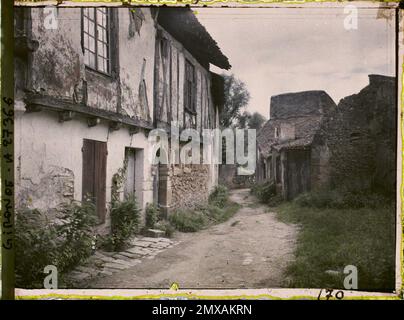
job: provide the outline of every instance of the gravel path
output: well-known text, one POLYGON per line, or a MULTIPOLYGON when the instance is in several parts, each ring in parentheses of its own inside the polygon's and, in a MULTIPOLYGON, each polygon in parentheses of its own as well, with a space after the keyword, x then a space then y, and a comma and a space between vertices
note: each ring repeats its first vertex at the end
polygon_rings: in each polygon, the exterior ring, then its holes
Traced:
POLYGON ((258 204, 256 199, 249 194, 249 189, 231 190, 231 199, 243 206, 231 219, 226 222, 196 233, 176 233, 173 240, 177 245, 159 252, 153 259, 145 259, 140 263, 130 268, 97 278, 89 284, 90 288, 168 288, 174 282, 178 283, 180 288, 269 288, 275 288, 283 285, 285 266, 292 260, 296 242, 297 227, 280 222, 275 217, 275 213, 271 212, 264 206, 258 204))

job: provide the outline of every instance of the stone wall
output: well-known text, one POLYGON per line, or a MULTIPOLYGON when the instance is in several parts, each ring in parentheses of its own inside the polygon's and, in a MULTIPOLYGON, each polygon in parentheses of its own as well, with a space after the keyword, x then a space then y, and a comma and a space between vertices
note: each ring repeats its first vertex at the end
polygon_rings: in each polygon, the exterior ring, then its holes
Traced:
POLYGON ((285 119, 291 117, 300 117, 310 115, 322 115, 327 114, 335 109, 335 104, 333 101, 325 91, 305 91, 303 92, 289 93, 273 96, 271 97, 270 106, 270 119, 285 119))
POLYGON ((370 83, 357 94, 342 99, 338 105, 336 110, 323 125, 322 134, 330 153, 330 182, 333 187, 344 186, 358 190, 372 188, 391 193, 395 191, 396 131, 396 92, 395 79, 391 77, 369 75, 370 83))
POLYGON ((255 180, 255 175, 238 175, 237 165, 233 164, 223 164, 219 166, 219 184, 224 185, 229 189, 242 188, 249 188, 254 184, 255 180))
POLYGON ((207 202, 210 190, 210 170, 209 165, 178 165, 173 168, 171 172, 171 186, 172 190, 171 209, 172 210, 184 208, 192 208, 199 204, 207 202))

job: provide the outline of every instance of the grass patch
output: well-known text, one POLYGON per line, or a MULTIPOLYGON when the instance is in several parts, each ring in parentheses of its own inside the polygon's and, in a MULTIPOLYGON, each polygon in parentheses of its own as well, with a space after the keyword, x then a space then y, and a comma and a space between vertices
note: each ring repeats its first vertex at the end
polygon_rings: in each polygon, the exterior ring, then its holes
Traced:
POLYGON ((195 232, 203 229, 209 226, 226 221, 234 215, 238 211, 241 206, 238 204, 233 202, 228 199, 228 192, 226 188, 222 186, 217 186, 210 195, 208 204, 199 206, 193 209, 178 210, 169 216, 169 223, 177 230, 183 232, 195 232))
POLYGON ((267 206, 274 207, 280 205, 283 201, 283 197, 279 194, 277 194, 276 190, 276 186, 274 182, 272 181, 266 181, 266 182, 259 184, 257 184, 253 185, 250 191, 253 195, 257 197, 260 202, 269 205, 267 206))
MULTIPOLYGON (((395 266, 395 206, 384 204, 376 208, 372 201, 371 206, 365 206, 363 201, 357 209, 347 208, 345 204, 338 208, 327 205, 321 208, 316 208, 317 201, 310 207, 310 200, 303 203, 301 199, 297 199, 293 202, 285 203, 277 207, 277 216, 279 220, 288 223, 297 223, 300 227, 295 261, 288 266, 286 275, 289 283, 285 284, 290 287, 307 288, 329 288, 343 289, 343 281, 346 275, 342 272, 346 265, 355 265, 358 269, 358 289, 364 291, 376 291, 391 292, 394 288, 395 266), (325 273, 328 270, 333 270, 338 272, 325 273)), ((323 204, 327 202, 318 201, 323 204)))

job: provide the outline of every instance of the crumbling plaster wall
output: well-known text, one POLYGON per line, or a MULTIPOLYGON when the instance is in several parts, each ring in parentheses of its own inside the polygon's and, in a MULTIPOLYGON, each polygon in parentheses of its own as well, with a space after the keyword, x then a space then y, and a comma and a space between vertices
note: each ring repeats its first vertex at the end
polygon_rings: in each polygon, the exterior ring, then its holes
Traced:
MULTIPOLYGON (((25 114, 21 107, 15 114, 16 180, 16 191, 17 207, 26 206, 39 209, 45 212, 55 212, 60 205, 73 199, 81 201, 82 197, 82 155, 83 139, 89 139, 107 142, 108 155, 107 160, 106 191, 106 200, 108 205, 111 199, 111 193, 112 177, 124 163, 125 147, 135 147, 143 150, 144 154, 148 154, 148 141, 144 132, 140 132, 134 135, 129 135, 129 131, 123 128, 113 132, 109 131, 107 123, 102 122, 95 127, 89 128, 85 120, 77 119, 59 124, 56 113, 43 111, 39 113, 33 113, 25 114)), ((153 185, 151 173, 151 167, 146 155, 141 165, 143 175, 141 178, 142 188, 138 190, 136 195, 142 207, 153 200, 153 185)), ((109 220, 107 214, 106 221, 108 227, 109 220)))
POLYGON ((44 22, 46 15, 43 8, 31 8, 32 24, 32 37, 39 41, 39 47, 32 55, 29 88, 30 90, 51 96, 68 99, 72 99, 75 94, 81 96, 86 90, 87 98, 87 105, 96 108, 102 109, 148 120, 153 118, 153 61, 155 46, 155 27, 153 19, 148 8, 136 9, 142 12, 143 18, 140 29, 132 35, 130 18, 131 12, 128 8, 118 8, 112 9, 118 18, 118 26, 116 31, 118 36, 118 48, 111 46, 112 57, 118 53, 117 61, 111 63, 118 63, 118 71, 116 75, 105 75, 85 67, 81 41, 81 8, 57 8, 58 25, 57 29, 47 29, 44 22), (141 100, 138 92, 145 93, 141 100), (147 111, 143 113, 142 104, 148 106, 143 106, 147 111), (144 97, 148 101, 141 101, 144 97))
POLYGON ((133 19, 131 11, 126 8, 118 8, 120 25, 119 28, 119 44, 120 48, 119 55, 121 90, 121 104, 123 112, 132 117, 144 118, 144 114, 142 113, 141 98, 138 94, 142 95, 141 88, 143 82, 145 87, 146 97, 147 101, 143 102, 149 113, 148 118, 153 120, 153 91, 154 69, 155 36, 156 32, 155 23, 149 8, 136 8, 139 13, 138 18, 140 27, 139 31, 129 29, 133 28, 130 20, 133 19))

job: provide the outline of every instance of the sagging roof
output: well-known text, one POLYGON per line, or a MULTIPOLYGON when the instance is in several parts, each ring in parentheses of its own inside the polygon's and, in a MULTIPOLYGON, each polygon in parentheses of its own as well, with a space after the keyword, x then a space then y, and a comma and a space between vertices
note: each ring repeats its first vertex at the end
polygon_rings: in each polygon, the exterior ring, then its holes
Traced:
POLYGON ((214 39, 210 35, 203 25, 198 20, 190 8, 175 8, 163 7, 159 9, 157 21, 161 26, 177 40, 182 43, 187 50, 199 61, 204 65, 208 65, 210 63, 220 68, 227 70, 231 68, 228 58, 224 55, 214 39))
POLYGON ((295 149, 307 147, 311 145, 316 134, 320 128, 322 116, 312 116, 296 117, 285 119, 271 119, 266 122, 262 129, 258 132, 257 139, 258 148, 264 157, 268 157, 272 149, 279 151, 286 149, 295 149), (281 129, 280 135, 277 139, 275 135, 275 128, 281 129), (288 132, 282 133, 282 128, 288 132))
POLYGON ((271 97, 270 108, 270 118, 274 119, 312 115, 319 115, 326 114, 336 108, 336 104, 326 92, 318 90, 319 91, 306 91, 282 94, 271 97))

